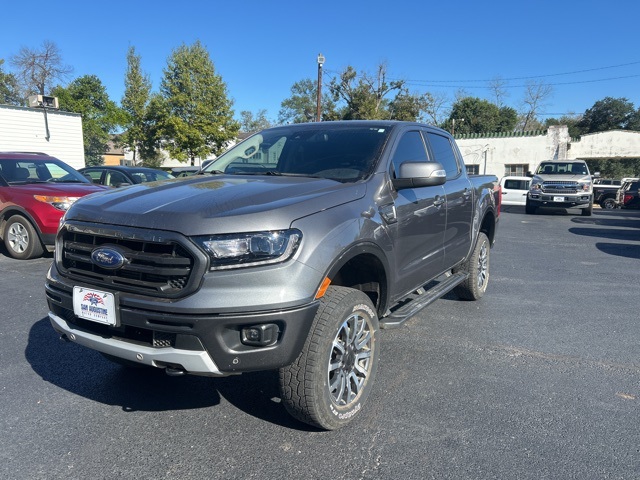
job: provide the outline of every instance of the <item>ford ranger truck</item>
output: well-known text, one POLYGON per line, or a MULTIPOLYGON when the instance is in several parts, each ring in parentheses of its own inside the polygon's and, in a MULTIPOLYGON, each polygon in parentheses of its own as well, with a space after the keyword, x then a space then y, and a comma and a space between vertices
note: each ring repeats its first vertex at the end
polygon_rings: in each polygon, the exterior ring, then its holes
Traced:
POLYGON ((170 375, 224 376, 259 370, 278 370, 282 404, 295 418, 322 429, 336 429, 361 416, 374 383, 380 355, 380 327, 394 328, 452 289, 463 299, 479 300, 488 288, 491 248, 494 243, 500 209, 500 189, 495 175, 468 176, 454 139, 444 130, 417 123, 385 121, 345 121, 287 125, 258 132, 227 151, 198 174, 153 185, 142 184, 106 192, 74 204, 64 217, 57 235, 54 259, 45 281, 50 321, 61 338, 97 350, 108 359, 124 365, 162 368, 170 375))
POLYGON ((526 199, 525 210, 526 214, 535 214, 539 207, 551 207, 568 209, 573 208, 581 209, 581 216, 591 216, 593 207, 593 194, 592 177, 585 162, 578 160, 565 160, 563 161, 543 161, 537 168, 531 180, 530 188, 526 199))

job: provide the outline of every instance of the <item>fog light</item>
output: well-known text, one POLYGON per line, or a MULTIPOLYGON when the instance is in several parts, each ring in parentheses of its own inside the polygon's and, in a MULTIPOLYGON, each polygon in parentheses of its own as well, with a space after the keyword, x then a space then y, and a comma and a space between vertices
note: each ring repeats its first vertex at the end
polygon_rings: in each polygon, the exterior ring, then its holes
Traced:
POLYGON ((241 332, 241 340, 243 344, 254 346, 270 346, 276 343, 278 339, 279 329, 276 324, 262 324, 243 328, 241 332))

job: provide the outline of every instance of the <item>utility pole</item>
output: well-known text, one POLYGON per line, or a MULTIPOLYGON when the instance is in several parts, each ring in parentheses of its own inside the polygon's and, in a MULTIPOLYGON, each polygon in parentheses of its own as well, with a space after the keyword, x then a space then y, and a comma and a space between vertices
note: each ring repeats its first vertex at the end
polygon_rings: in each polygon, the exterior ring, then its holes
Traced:
POLYGON ((320 53, 317 57, 318 69, 317 92, 317 104, 316 121, 319 122, 321 121, 321 103, 322 77, 322 68, 325 61, 325 57, 320 53))

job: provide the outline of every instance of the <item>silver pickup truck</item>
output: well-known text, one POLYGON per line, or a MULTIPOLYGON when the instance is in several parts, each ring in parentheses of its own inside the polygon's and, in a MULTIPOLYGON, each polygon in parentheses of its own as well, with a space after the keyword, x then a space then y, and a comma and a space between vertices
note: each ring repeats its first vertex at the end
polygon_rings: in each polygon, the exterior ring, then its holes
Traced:
POLYGON ((592 177, 585 162, 578 160, 564 160, 562 161, 544 161, 537 167, 531 180, 530 187, 526 200, 525 209, 526 214, 534 214, 539 207, 574 208, 580 208, 582 216, 591 216, 593 207, 593 194, 592 177))
POLYGON ((463 299, 476 300, 483 296, 489 280, 490 250, 495 238, 500 208, 500 189, 495 175, 469 177, 453 137, 443 130, 417 123, 382 121, 347 121, 289 125, 265 130, 236 145, 196 175, 155 184, 140 184, 99 194, 75 203, 65 215, 56 238, 55 257, 45 283, 51 323, 62 338, 99 351, 107 358, 124 365, 162 368, 170 375, 192 374, 218 376, 278 368, 282 401, 287 411, 299 420, 324 429, 337 429, 361 414, 375 378, 380 351, 380 327, 395 327, 452 289, 463 299))

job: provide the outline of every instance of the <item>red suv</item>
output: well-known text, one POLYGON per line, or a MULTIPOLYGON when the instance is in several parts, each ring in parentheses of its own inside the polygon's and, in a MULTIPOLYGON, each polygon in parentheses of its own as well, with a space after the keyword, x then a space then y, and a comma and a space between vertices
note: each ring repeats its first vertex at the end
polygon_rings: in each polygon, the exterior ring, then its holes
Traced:
POLYGON ((79 198, 91 193, 108 190, 108 187, 93 184, 81 174, 57 158, 41 153, 0 152, 0 235, 10 256, 19 259, 27 259, 40 256, 45 248, 52 251, 56 233, 61 217, 71 204, 79 198))

